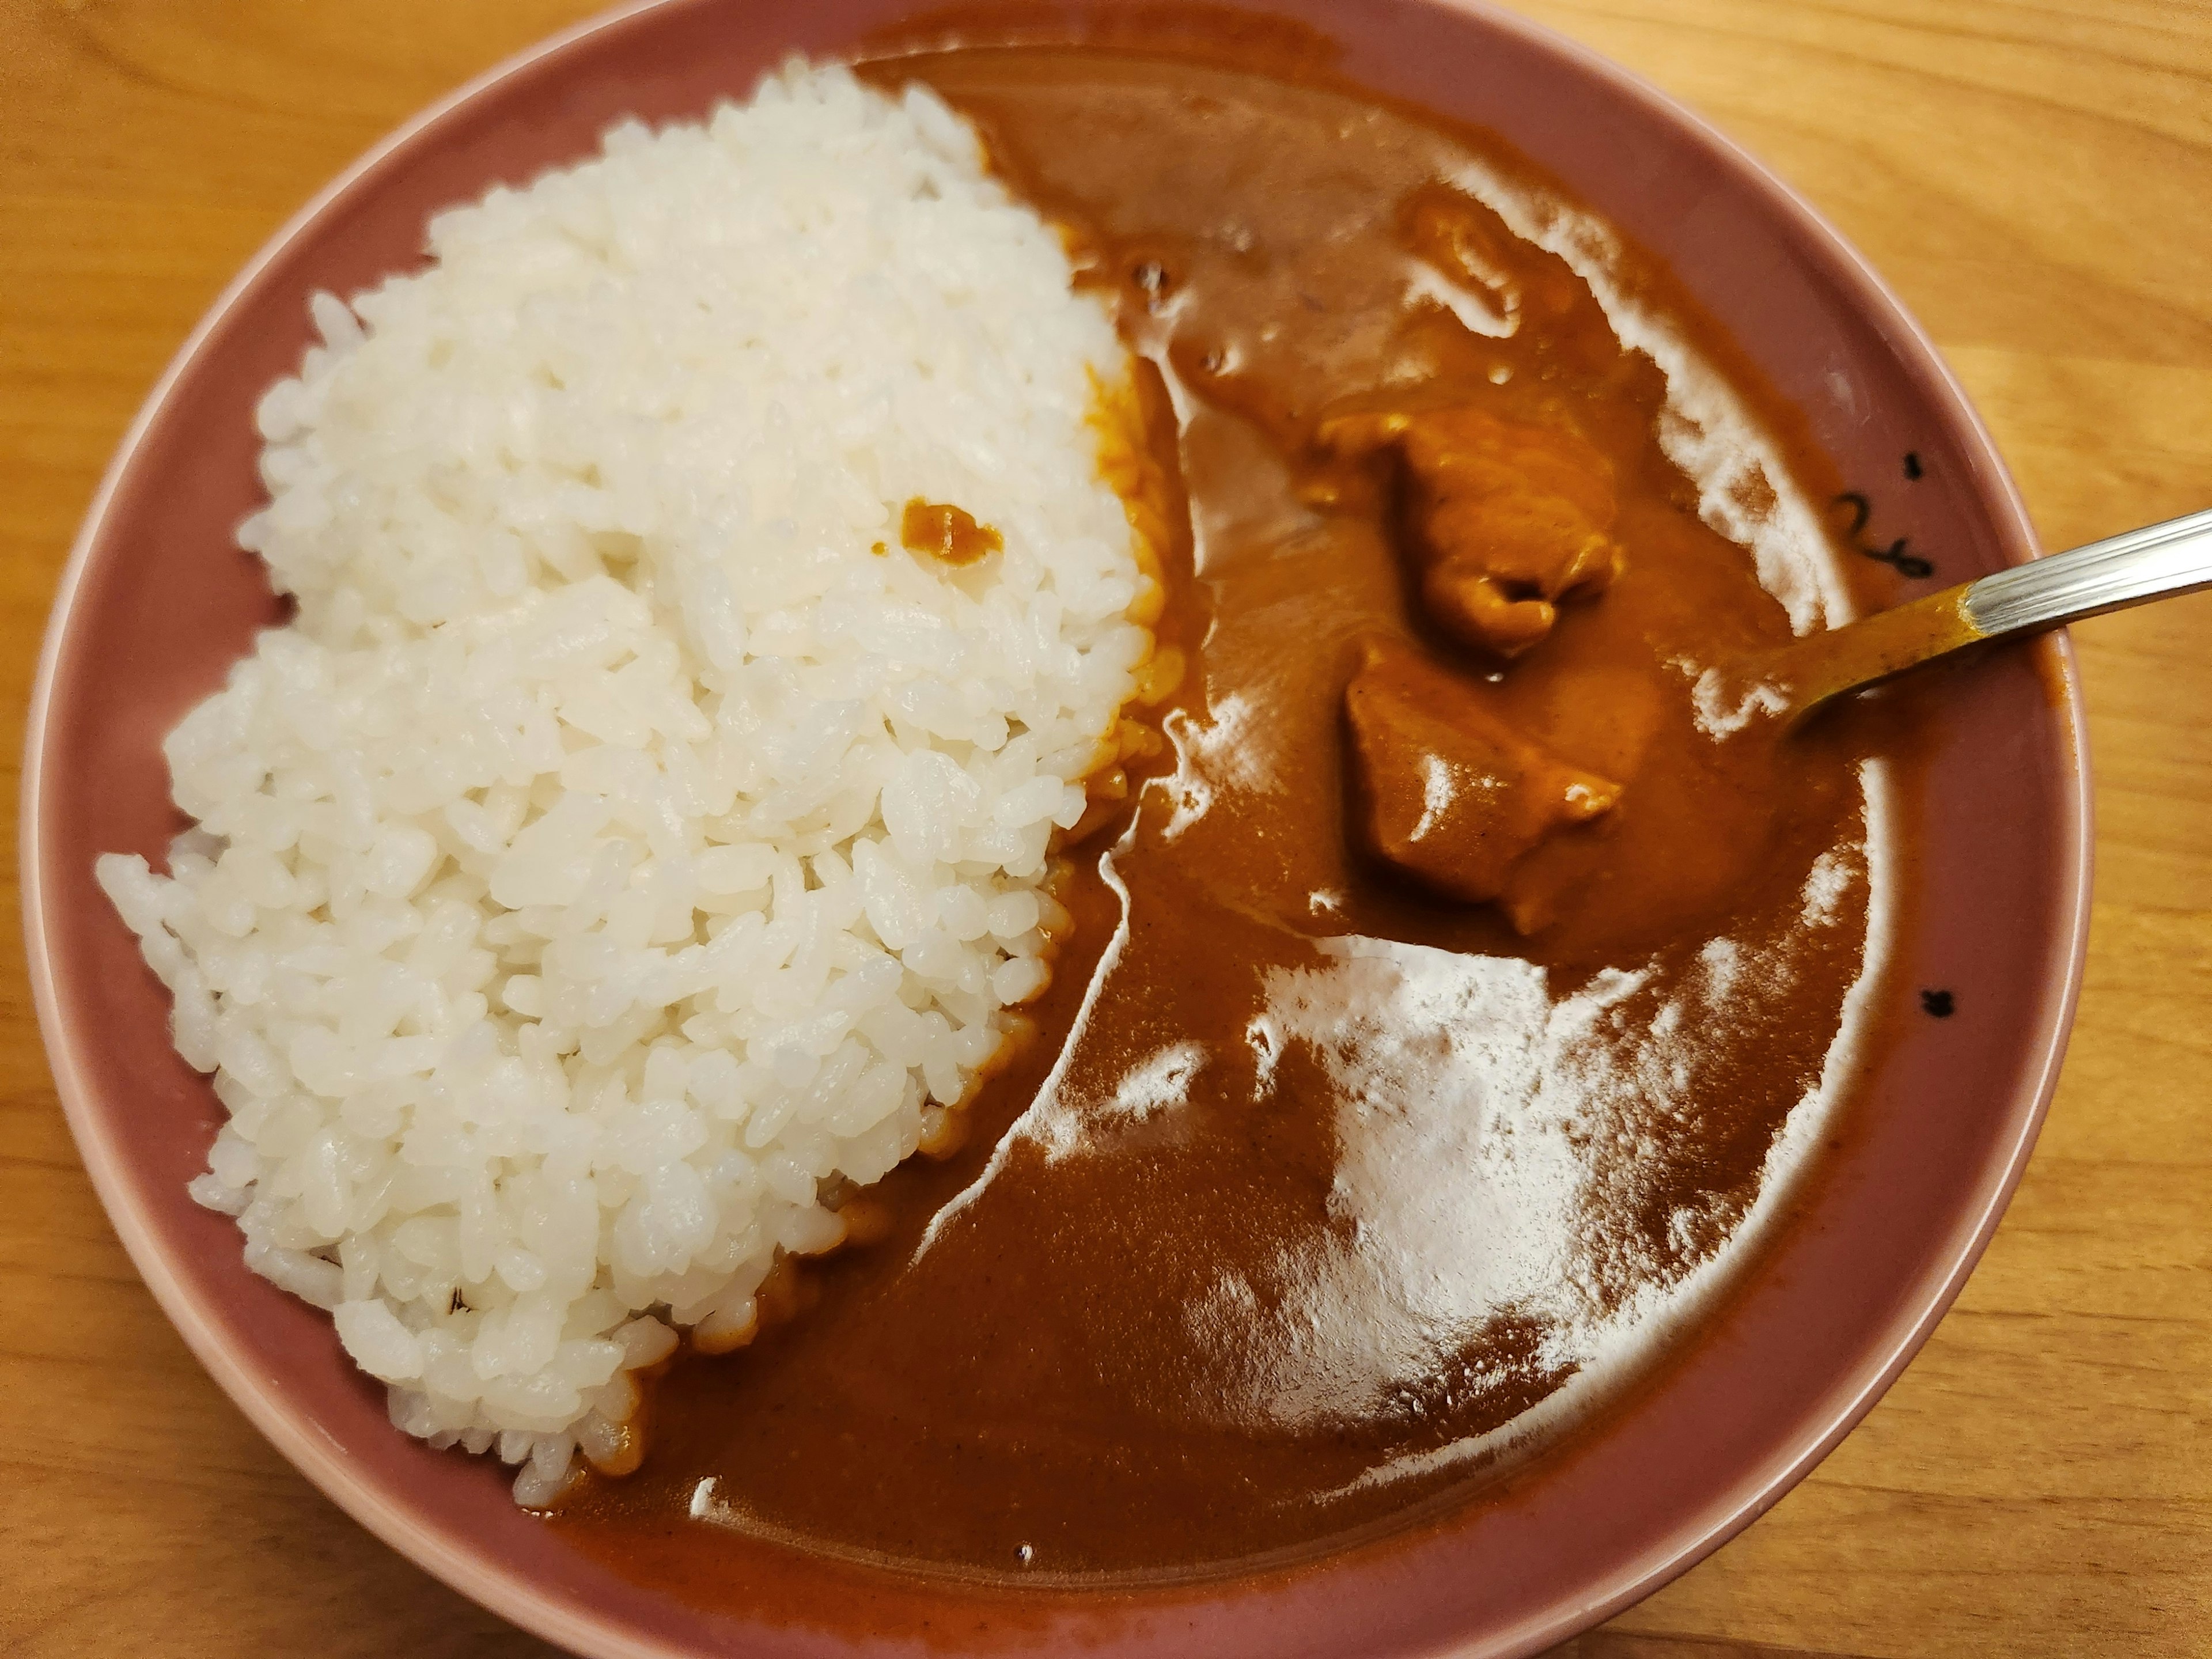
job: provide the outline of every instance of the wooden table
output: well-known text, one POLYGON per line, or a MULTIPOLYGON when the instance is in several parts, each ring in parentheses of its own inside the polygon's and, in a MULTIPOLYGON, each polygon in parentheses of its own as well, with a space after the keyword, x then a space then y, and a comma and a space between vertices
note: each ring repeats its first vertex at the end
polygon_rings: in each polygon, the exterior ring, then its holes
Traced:
MULTIPOLYGON (((1675 1659, 1787 1652, 1861 1656, 2185 1654, 2212 1644, 2212 595, 2099 621, 2079 631, 2098 781, 2098 899, 2087 986, 2063 1085, 2030 1172, 1988 1257, 1924 1353, 1860 1430, 1770 1516, 1673 1587, 1565 1651, 1589 1659, 1675 1659)), ((2212 6, 2179 0, 1523 0, 1524 9, 1648 75, 1719 122, 1807 191, 1899 287, 1965 380, 2018 474, 2047 545, 2063 546, 2212 502, 2212 6)), ((125 425, 170 354, 233 270, 316 187, 398 119, 505 53, 587 11, 591 0, 389 0, 375 8, 282 0, 14 0, 0 10, 0 684, 11 769, 45 611, 76 524, 125 425)), ((65 1133, 36 1034, 11 915, 0 995, 0 1650, 13 1655, 544 1655, 550 1652, 434 1583, 362 1531, 285 1465, 216 1389, 162 1319, 108 1229, 65 1133)))

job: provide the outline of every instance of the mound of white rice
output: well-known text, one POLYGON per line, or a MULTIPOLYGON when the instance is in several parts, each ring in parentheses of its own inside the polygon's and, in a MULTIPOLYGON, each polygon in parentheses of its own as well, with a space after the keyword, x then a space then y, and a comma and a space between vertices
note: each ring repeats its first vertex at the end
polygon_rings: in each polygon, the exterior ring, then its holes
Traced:
POLYGON ((98 875, 174 999, 174 1039, 229 1109, 193 1196, 239 1218, 252 1267, 324 1308, 407 1432, 520 1462, 520 1500, 550 1499, 578 1447, 603 1465, 628 1461, 633 1381, 692 1324, 703 1346, 732 1346, 754 1328, 753 1293, 780 1255, 831 1248, 843 1225, 817 1198, 830 1176, 872 1182, 914 1151, 1001 1043, 1006 1009, 1042 988, 1054 904, 1039 890, 1053 834, 1075 823, 1149 644, 1146 554, 1100 469, 1096 401, 1127 373, 1107 317, 1078 296, 1055 234, 988 176, 971 131, 925 92, 891 101, 840 70, 793 68, 703 125, 612 130, 601 158, 434 219, 430 269, 313 310, 324 342, 259 407, 269 502, 239 533, 299 606, 166 741, 177 802, 197 822, 158 876, 137 856, 101 858, 98 875), (899 549, 897 514, 912 496, 958 505, 1003 533, 1004 552, 957 574, 899 549))

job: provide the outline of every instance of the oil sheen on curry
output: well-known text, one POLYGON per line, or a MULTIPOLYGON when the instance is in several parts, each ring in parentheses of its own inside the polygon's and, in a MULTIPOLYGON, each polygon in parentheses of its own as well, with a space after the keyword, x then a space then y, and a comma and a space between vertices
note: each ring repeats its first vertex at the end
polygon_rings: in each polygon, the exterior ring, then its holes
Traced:
MULTIPOLYGON (((978 124, 1005 178, 1065 230, 1139 358, 1154 459, 1138 484, 1164 526, 1171 583, 1159 659, 1187 665, 1150 753, 1094 786, 1099 805, 1062 848, 1071 928, 1029 1030, 968 1109, 964 1145, 900 1170, 850 1206, 853 1246, 775 1280, 759 1338, 735 1354, 682 1358, 651 1397, 649 1453, 625 1479, 592 1478, 554 1521, 574 1543, 644 1581, 698 1588, 738 1536, 933 1569, 1048 1575, 1182 1571, 1310 1548, 1408 1514, 1559 1432, 1685 1324, 1820 1131, 1878 951, 1868 769, 1849 720, 1717 738, 1698 718, 1696 674, 1819 621, 1839 580, 1781 464, 1781 415, 1695 365, 1714 335, 1650 282, 1589 276, 1521 231, 1566 246, 1593 222, 1536 200, 1489 140, 1343 90, 1140 53, 969 49, 875 64, 879 82, 922 78, 978 124)), ((987 532, 941 503, 913 505, 905 540, 957 556, 987 532)))

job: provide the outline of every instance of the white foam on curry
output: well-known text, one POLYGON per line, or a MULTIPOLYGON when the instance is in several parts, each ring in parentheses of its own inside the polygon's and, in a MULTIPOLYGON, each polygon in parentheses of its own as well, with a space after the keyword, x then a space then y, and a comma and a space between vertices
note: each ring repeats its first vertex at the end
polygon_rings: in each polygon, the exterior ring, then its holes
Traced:
MULTIPOLYGON (((1188 753, 1188 763, 1178 770, 1218 781, 1224 786, 1246 793, 1269 793, 1279 787, 1266 745, 1257 740, 1256 725, 1261 716, 1252 698, 1233 690, 1212 696, 1203 719, 1194 719, 1180 710, 1170 716, 1174 735, 1188 753)), ((1164 838, 1172 839, 1176 832, 1170 830, 1164 838)))
MULTIPOLYGON (((1100 858, 1098 867, 1102 880, 1115 896, 1119 907, 1114 931, 1101 954, 1054 1063, 1024 1113, 1000 1136, 981 1172, 932 1215, 910 1260, 917 1262, 933 1249, 946 1230, 997 1180, 1018 1146, 1026 1143, 1042 1146, 1051 1163, 1073 1155, 1082 1148, 1085 1137, 1085 1109, 1067 1098, 1066 1078, 1083 1043, 1100 999, 1130 941, 1130 895, 1115 864, 1114 853, 1129 847, 1135 830, 1133 823, 1100 858)), ((1148 1099, 1143 1115, 1164 1103, 1148 1099)))
POLYGON ((1516 331, 1519 325, 1519 300, 1501 276, 1495 289, 1476 291, 1449 281, 1426 264, 1409 261, 1406 285, 1408 296, 1429 301, 1449 311, 1471 333, 1492 337, 1509 337, 1516 331))
POLYGON ((1187 1100, 1190 1085, 1211 1057, 1204 1044, 1187 1040, 1166 1046, 1127 1068, 1111 1095, 1095 1103, 1095 1109, 1124 1121, 1138 1121, 1187 1100))
POLYGON ((1798 635, 1847 620, 1850 598, 1831 557, 1818 511, 1791 475, 1775 444, 1726 380, 1668 321, 1621 281, 1620 239, 1603 222, 1545 191, 1514 183, 1485 164, 1470 161, 1454 175, 1453 183, 1491 208, 1522 239, 1559 257, 1588 284, 1624 346, 1649 355, 1666 375, 1668 395, 1657 434, 1662 451, 1698 485, 1700 516, 1713 530, 1751 550, 1760 583, 1782 604, 1798 635))
POLYGON ((1486 1321, 1505 1309, 1571 1319, 1577 1235, 1581 1231, 1585 1163, 1572 1138, 1583 1101, 1607 1060, 1595 1023, 1645 982, 1646 974, 1605 973, 1585 994, 1554 1000, 1542 969, 1521 959, 1473 956, 1383 939, 1350 936, 1322 942, 1322 966, 1272 970, 1266 983, 1270 1046, 1304 1045, 1335 1087, 1340 1152, 1328 1206, 1336 1225, 1303 1256, 1278 1256, 1283 1282, 1255 1287, 1226 1273, 1187 1318, 1201 1330, 1231 1312, 1268 1328, 1239 1350, 1260 1362, 1243 1379, 1233 1416, 1295 1427, 1366 1417, 1408 1383, 1428 1376, 1486 1321))
POLYGON ((1778 688, 1760 683, 1742 690, 1735 703, 1728 702, 1727 678, 1716 667, 1700 666, 1686 659, 1675 659, 1674 665, 1693 678, 1691 695, 1694 716, 1701 732, 1716 739, 1729 737, 1747 728, 1757 716, 1779 716, 1789 708, 1787 697, 1778 688))
MULTIPOLYGON (((1537 1440, 1632 1376, 1661 1346, 1693 1328, 1785 1215, 1800 1176, 1874 1036, 1878 994, 1888 968, 1898 900, 1888 849, 1895 845, 1901 804, 1889 765, 1869 759, 1859 769, 1866 814, 1867 947, 1858 975, 1844 997, 1837 1038, 1826 1052, 1820 1078, 1785 1117, 1763 1161, 1755 1199, 1720 1247, 1679 1279, 1650 1278, 1613 1312, 1594 1316, 1557 1292, 1521 1304, 1523 1310, 1557 1320, 1543 1358, 1577 1367, 1570 1381, 1498 1429, 1377 1465, 1339 1490, 1338 1496, 1489 1458, 1537 1440)), ((1533 1223, 1554 1207, 1560 1170, 1550 1127, 1540 1107, 1492 1117, 1485 1132, 1515 1144, 1516 1177, 1527 1173, 1530 1200, 1517 1218, 1533 1223)), ((1840 899, 1861 872, 1848 857, 1832 852, 1815 862, 1804 884, 1802 915, 1810 926, 1833 926, 1841 919, 1840 899)), ((1708 999, 1747 967, 1739 952, 1708 957, 1708 999)), ((1389 1310, 1378 1310, 1371 1353, 1380 1356, 1402 1338, 1389 1310)), ((1403 1170, 1416 1191, 1437 1182, 1437 1173, 1409 1162, 1403 1170)), ((1475 1329, 1482 1316, 1473 1297, 1445 1297, 1465 1302, 1460 1328, 1475 1329)), ((1310 1397, 1309 1390, 1277 1384, 1275 1398, 1286 1405, 1310 1397)), ((1425 1223, 1395 1226, 1395 1237, 1412 1241, 1425 1223)), ((1493 1180, 1500 1161, 1492 1153, 1483 1178, 1493 1180)), ((1373 1253, 1387 1261, 1393 1244, 1382 1239, 1373 1253)), ((1555 1063, 1573 1061, 1571 1045, 1558 1050, 1555 1063)), ((1417 1206, 1433 1206, 1432 1194, 1415 1197, 1417 1206)), ((1433 1285, 1425 1292, 1431 1309, 1439 1298, 1433 1285)), ((1544 1099, 1540 1085, 1530 1104, 1544 1099)))

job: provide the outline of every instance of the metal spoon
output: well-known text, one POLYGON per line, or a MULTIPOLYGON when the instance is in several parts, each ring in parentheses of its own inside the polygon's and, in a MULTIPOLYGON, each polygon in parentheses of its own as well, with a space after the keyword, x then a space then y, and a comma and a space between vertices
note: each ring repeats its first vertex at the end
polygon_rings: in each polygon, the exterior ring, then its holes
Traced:
POLYGON ((1969 646, 2057 626, 2156 599, 2212 587, 2212 509, 2130 532, 1993 574, 1706 672, 1698 688, 1698 705, 1714 730, 1732 731, 1764 714, 1793 726, 1824 703, 1969 646))

